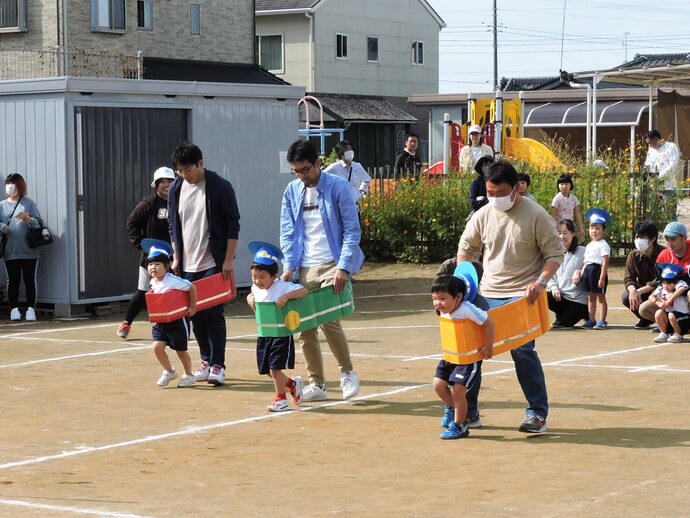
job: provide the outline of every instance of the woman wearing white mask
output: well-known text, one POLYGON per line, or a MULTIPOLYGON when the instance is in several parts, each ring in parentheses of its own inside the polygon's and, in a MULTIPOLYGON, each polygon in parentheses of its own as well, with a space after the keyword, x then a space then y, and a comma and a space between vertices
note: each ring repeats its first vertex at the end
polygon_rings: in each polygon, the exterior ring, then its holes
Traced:
POLYGON ((585 248, 578 244, 575 225, 571 219, 564 219, 559 221, 557 227, 565 252, 564 258, 556 273, 547 284, 548 308, 555 313, 556 318, 553 324, 553 328, 568 327, 573 327, 581 320, 589 319, 587 293, 582 289, 581 284, 572 283, 573 274, 583 268, 585 248))
POLYGON ((623 305, 631 310, 639 319, 634 329, 647 329, 653 322, 642 317, 639 312, 640 305, 647 300, 657 285, 655 265, 658 255, 665 249, 657 243, 658 235, 658 228, 652 221, 642 221, 634 226, 634 239, 635 249, 628 254, 626 261, 624 277, 625 292, 621 296, 623 305))
POLYGON ((5 179, 5 190, 7 198, 0 203, 0 231, 6 240, 4 258, 8 281, 8 298, 11 310, 10 317, 12 321, 21 320, 22 316, 18 305, 19 284, 22 277, 25 286, 27 305, 25 316, 26 321, 36 321, 35 309, 36 299, 36 268, 40 253, 38 249, 28 247, 27 236, 30 227, 35 228, 41 228, 40 214, 36 205, 30 198, 26 197, 27 187, 24 178, 18 173, 12 173, 5 179))
POLYGON ((368 191, 371 178, 360 163, 354 161, 355 154, 352 145, 347 140, 341 140, 335 147, 336 154, 341 159, 327 167, 324 171, 328 173, 343 177, 350 183, 352 192, 353 199, 357 203, 365 196, 368 191))

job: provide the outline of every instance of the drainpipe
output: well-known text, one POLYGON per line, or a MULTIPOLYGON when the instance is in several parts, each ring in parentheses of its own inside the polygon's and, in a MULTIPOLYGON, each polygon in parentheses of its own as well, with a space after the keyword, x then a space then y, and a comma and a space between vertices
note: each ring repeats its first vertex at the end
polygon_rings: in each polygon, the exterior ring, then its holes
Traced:
POLYGON ((591 126, 592 118, 592 89, 591 85, 572 82, 569 83, 572 88, 587 88, 586 107, 586 163, 590 165, 592 152, 591 153, 592 130, 591 126))
POLYGON ((313 17, 311 13, 305 13, 305 15, 309 20, 309 86, 308 91, 313 93, 315 88, 314 79, 315 79, 314 52, 314 22, 313 17))

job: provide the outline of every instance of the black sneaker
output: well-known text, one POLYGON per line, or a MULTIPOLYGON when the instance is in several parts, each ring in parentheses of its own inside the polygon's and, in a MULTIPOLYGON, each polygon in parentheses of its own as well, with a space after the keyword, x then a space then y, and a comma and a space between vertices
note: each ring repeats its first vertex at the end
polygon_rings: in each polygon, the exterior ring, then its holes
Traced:
POLYGON ((534 415, 526 417, 519 427, 519 431, 525 433, 541 433, 545 432, 548 428, 546 421, 544 418, 534 415))
POLYGON ((558 319, 554 321, 552 325, 552 328, 562 328, 563 326, 561 322, 558 319))
POLYGON ((634 329, 642 330, 645 329, 649 328, 649 327, 652 323, 652 322, 646 319, 642 318, 634 325, 634 329))

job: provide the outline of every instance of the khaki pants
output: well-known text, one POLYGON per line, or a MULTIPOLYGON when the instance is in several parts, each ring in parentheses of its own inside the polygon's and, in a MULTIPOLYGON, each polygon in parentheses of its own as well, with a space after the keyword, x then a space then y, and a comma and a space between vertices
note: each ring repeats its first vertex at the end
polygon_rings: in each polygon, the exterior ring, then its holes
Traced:
MULTIPOLYGON (((318 336, 318 327, 300 332, 299 341, 305 361, 310 381, 322 385, 325 381, 322 353, 318 336)), ((347 339, 341 325, 340 320, 335 320, 320 326, 329 346, 337 362, 341 372, 347 372, 353 370, 347 339)), ((330 262, 322 265, 310 267, 301 267, 299 271, 299 283, 309 291, 333 284, 336 271, 336 262, 330 262)))

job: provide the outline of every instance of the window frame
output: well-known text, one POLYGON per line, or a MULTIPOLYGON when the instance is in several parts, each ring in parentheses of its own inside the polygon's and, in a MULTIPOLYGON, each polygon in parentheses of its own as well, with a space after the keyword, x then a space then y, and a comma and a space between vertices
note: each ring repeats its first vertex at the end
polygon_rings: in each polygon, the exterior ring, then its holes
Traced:
POLYGON ((124 34, 126 30, 126 0, 89 0, 89 6, 90 10, 89 14, 90 22, 90 28, 91 32, 99 32, 120 34, 124 34), (105 1, 108 5, 108 11, 107 15, 108 19, 108 26, 103 26, 99 25, 101 16, 100 15, 100 3, 105 1), (122 15, 122 27, 116 27, 115 16, 115 7, 119 2, 122 15))
POLYGON ((424 42, 420 40, 413 40, 411 47, 411 64, 414 66, 424 66, 424 42))
POLYGON ((367 36, 367 62, 372 63, 379 63, 379 37, 377 36, 367 36), (375 41, 376 43, 376 58, 371 60, 370 56, 370 41, 375 41))
POLYGON ((283 33, 269 33, 265 34, 255 34, 255 51, 256 63, 262 66, 271 73, 276 74, 285 74, 285 49, 284 42, 285 38, 283 33), (262 48, 261 39, 264 38, 268 38, 271 37, 280 37, 280 69, 270 69, 261 63, 261 46, 262 48))
POLYGON ((190 6, 190 34, 193 36, 201 36, 201 5, 192 3, 190 6), (195 27, 195 10, 197 18, 196 20, 198 27, 195 27))
POLYGON ((349 59, 348 54, 348 34, 344 33, 335 33, 335 59, 338 60, 345 61, 349 59), (340 38, 340 44, 338 43, 340 38))
POLYGON ((27 2, 27 0, 14 0, 17 10, 17 24, 12 26, 0 26, 0 33, 9 33, 28 32, 27 2))
POLYGON ((153 31, 153 0, 137 0, 137 29, 144 30, 153 31), (147 11, 150 16, 150 25, 140 25, 139 22, 139 8, 140 4, 144 6, 143 15, 144 13, 144 24, 145 24, 147 11), (148 9, 145 8, 148 6, 148 9))

